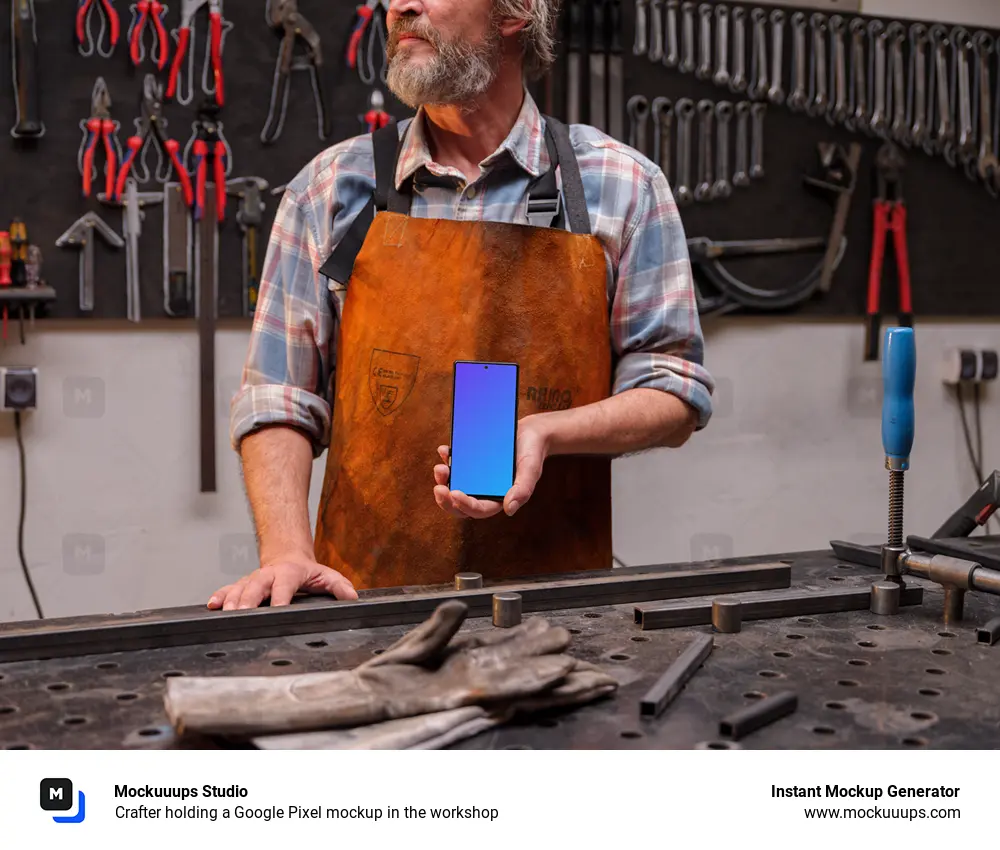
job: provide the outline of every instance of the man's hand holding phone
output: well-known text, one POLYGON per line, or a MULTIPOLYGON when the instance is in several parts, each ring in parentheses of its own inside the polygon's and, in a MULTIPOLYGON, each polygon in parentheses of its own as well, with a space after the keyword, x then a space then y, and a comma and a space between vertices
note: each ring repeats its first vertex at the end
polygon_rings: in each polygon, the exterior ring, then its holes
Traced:
POLYGON ((450 446, 438 446, 438 454, 442 462, 434 466, 434 496, 438 506, 459 518, 485 519, 503 512, 511 516, 530 499, 541 476, 549 445, 548 436, 542 424, 544 414, 533 414, 522 419, 517 423, 515 480, 502 502, 473 498, 459 491, 452 491, 449 486, 450 472, 449 462, 450 446))

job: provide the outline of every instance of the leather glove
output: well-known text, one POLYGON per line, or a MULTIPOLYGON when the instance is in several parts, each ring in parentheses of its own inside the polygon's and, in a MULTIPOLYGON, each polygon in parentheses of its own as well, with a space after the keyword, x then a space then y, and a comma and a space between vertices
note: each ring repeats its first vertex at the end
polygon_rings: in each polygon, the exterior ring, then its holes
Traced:
POLYGON ((360 726, 474 705, 502 704, 552 691, 565 682, 578 663, 562 653, 570 642, 569 632, 540 619, 531 619, 511 629, 464 636, 448 646, 468 614, 467 606, 455 599, 440 605, 430 618, 401 639, 382 655, 374 657, 354 670, 271 677, 170 678, 165 695, 165 710, 177 733, 254 735, 360 726))

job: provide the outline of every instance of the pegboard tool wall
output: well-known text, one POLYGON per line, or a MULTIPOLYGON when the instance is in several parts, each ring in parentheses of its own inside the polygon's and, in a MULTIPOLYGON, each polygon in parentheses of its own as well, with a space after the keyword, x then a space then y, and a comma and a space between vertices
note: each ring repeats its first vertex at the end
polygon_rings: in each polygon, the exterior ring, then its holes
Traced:
MULTIPOLYGON (((78 253, 54 247, 56 238, 83 213, 93 209, 120 232, 121 211, 81 197, 77 155, 82 136, 78 123, 89 116, 91 91, 97 76, 104 76, 113 100, 112 117, 120 123, 119 142, 124 145, 139 114, 143 75, 154 67, 148 61, 137 70, 130 64, 125 38, 131 12, 118 0, 123 35, 112 58, 79 56, 73 36, 75 0, 36 0, 43 116, 47 135, 27 146, 5 135, 7 149, 0 160, 0 223, 18 215, 27 222, 30 238, 44 253, 43 278, 60 293, 47 315, 62 318, 124 318, 126 314, 125 254, 97 245, 95 310, 89 315, 78 311, 78 253)), ((234 26, 226 38, 223 60, 227 98, 221 117, 234 157, 231 177, 260 176, 273 187, 288 182, 309 159, 331 144, 365 130, 360 118, 368 108, 369 89, 344 59, 357 4, 351 0, 299 0, 300 9, 321 35, 333 129, 326 142, 319 139, 308 75, 294 74, 283 136, 271 147, 258 140, 266 119, 279 40, 264 19, 265 0, 229 0, 223 14, 234 26)), ((734 239, 827 235, 832 218, 832 200, 806 192, 801 176, 817 172, 819 142, 863 143, 864 155, 846 233, 850 244, 829 293, 796 310, 812 315, 857 316, 863 315, 871 244, 874 156, 881 142, 769 104, 765 125, 765 176, 727 200, 685 207, 681 213, 689 236, 734 239)), ((996 284, 994 259, 999 203, 940 158, 907 150, 903 187, 909 211, 908 231, 915 314, 949 317, 1000 315, 1000 288, 996 284)), ((624 0, 624 95, 736 101, 733 93, 632 54, 635 3, 624 0)), ((164 318, 162 283, 162 205, 146 208, 140 247, 143 318, 164 318)), ((241 236, 235 220, 236 198, 230 198, 219 250, 219 317, 241 316, 241 236)), ((797 279, 819 258, 791 256, 733 262, 732 271, 762 289, 797 279)), ((184 146, 192 131, 196 102, 189 107, 166 102, 167 134, 184 146)), ((565 53, 560 43, 560 61, 552 83, 554 114, 563 117, 565 53)), ((892 249, 886 259, 883 302, 891 307, 897 303, 892 249)), ((11 68, 9 16, 0 17, 0 67, 11 68)), ((268 193, 261 233, 266 243, 278 200, 268 193)), ((387 111, 397 118, 412 114, 382 86, 387 111)), ((181 0, 174 0, 166 20, 168 30, 179 26, 181 0)), ((201 59, 206 23, 202 12, 197 20, 197 59, 201 59)), ((8 77, 4 86, 8 120, 13 125, 13 95, 8 77)), ((790 79, 790 41, 785 33, 785 81, 790 79)), ((533 89, 544 108, 543 87, 533 89)), ((157 189, 150 181, 140 191, 157 189)))
MULTIPOLYGON (((79 56, 74 35, 76 0, 34 0, 38 27, 41 109, 46 133, 29 145, 8 135, 16 117, 11 77, 10 17, 6 3, 0 18, 1 103, 5 125, 0 144, 0 229, 16 216, 26 221, 30 241, 43 250, 43 277, 59 294, 45 315, 55 318, 126 318, 125 250, 113 250, 98 239, 96 246, 95 303, 92 314, 78 310, 78 251, 55 247, 56 239, 82 214, 93 210, 121 234, 122 211, 100 203, 96 194, 104 189, 103 149, 97 151, 98 176, 89 199, 83 197, 76 158, 83 135, 78 124, 90 116, 92 88, 99 75, 105 79, 112 99, 112 118, 120 123, 119 140, 123 150, 139 116, 144 75, 152 70, 166 88, 169 65, 160 73, 148 58, 138 69, 131 65, 126 38, 131 15, 128 2, 115 3, 122 24, 118 46, 110 58, 79 56)), ((220 115, 224 135, 234 153, 230 179, 246 176, 263 177, 273 188, 289 182, 312 157, 334 143, 366 131, 362 117, 371 91, 347 65, 346 56, 357 4, 351 0, 298 0, 299 9, 321 36, 329 105, 332 110, 332 136, 321 141, 308 72, 293 72, 287 116, 281 138, 268 147, 259 140, 268 112, 279 39, 265 21, 265 0, 227 0, 222 16, 234 25, 225 38, 223 58, 226 103, 220 115)), ((143 319, 166 319, 163 291, 163 204, 145 208, 140 247, 143 319)), ((241 233, 236 220, 238 197, 227 198, 227 218, 220 231, 218 316, 233 319, 242 315, 241 233)), ((191 134, 199 100, 197 96, 188 107, 165 100, 166 133, 184 148, 191 134)), ((196 17, 196 71, 200 80, 208 17, 203 8, 196 17)), ((260 264, 279 200, 267 191, 263 224, 260 264)), ((413 114, 378 81, 387 112, 397 118, 413 114)), ((180 25, 181 0, 169 2, 165 25, 168 32, 180 25)), ((151 180, 138 186, 141 192, 163 189, 151 180)), ((90 23, 95 37, 101 29, 96 10, 90 23)), ((146 46, 152 43, 151 25, 146 26, 146 46)), ((155 151, 150 151, 149 164, 155 168, 155 151)), ((177 44, 171 40, 170 60, 177 44)))

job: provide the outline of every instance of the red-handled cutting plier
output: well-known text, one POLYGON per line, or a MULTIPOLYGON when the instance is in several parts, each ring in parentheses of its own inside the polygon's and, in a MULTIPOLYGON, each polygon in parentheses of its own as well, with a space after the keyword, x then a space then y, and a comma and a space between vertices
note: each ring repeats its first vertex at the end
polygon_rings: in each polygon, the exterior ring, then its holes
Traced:
POLYGON ((899 287, 898 320, 900 326, 912 327, 912 298, 906 230, 907 213, 902 191, 902 173, 905 161, 897 146, 888 141, 880 149, 876 157, 877 191, 874 201, 874 229, 868 287, 865 360, 871 361, 879 358, 881 318, 881 281, 887 230, 893 233, 899 287))
POLYGON ((224 37, 231 25, 223 20, 223 0, 182 0, 181 24, 177 32, 177 46, 169 74, 166 97, 187 106, 193 100, 194 52, 194 19, 197 12, 202 6, 208 5, 209 26, 210 32, 207 44, 207 54, 202 76, 202 89, 205 94, 213 96, 220 107, 224 105, 224 82, 222 60, 224 37), (180 85, 181 68, 185 58, 189 59, 185 76, 188 82, 188 92, 182 93, 180 85), (213 78, 212 86, 208 84, 209 67, 213 78))
POLYGON ((372 91, 369 97, 369 109, 362 117, 362 121, 366 124, 368 133, 372 133, 376 130, 385 127, 391 122, 392 118, 389 114, 384 111, 384 97, 378 89, 372 91))
POLYGON ((118 156, 120 152, 117 137, 119 124, 111 118, 111 98, 104 79, 100 77, 96 80, 92 93, 91 116, 79 124, 85 135, 78 154, 78 167, 82 176, 82 189, 84 197, 90 197, 95 171, 94 162, 99 140, 103 139, 106 161, 106 193, 111 194, 114 188, 118 156))
POLYGON ((186 203, 190 206, 193 202, 193 190, 190 178, 179 154, 180 144, 167 136, 165 119, 162 114, 162 86, 152 73, 144 77, 141 107, 141 116, 136 122, 137 133, 127 140, 128 152, 123 159, 114 190, 114 199, 119 201, 125 189, 126 180, 138 160, 139 166, 135 169, 140 175, 139 183, 146 182, 150 176, 150 171, 144 160, 150 144, 156 146, 158 153, 158 161, 155 178, 158 182, 165 183, 170 179, 171 166, 181 185, 186 203))
POLYGON ((130 57, 134 66, 138 67, 145 60, 145 50, 143 38, 147 21, 152 20, 155 37, 154 48, 149 53, 159 70, 163 70, 167 62, 169 47, 167 34, 163 22, 169 8, 156 0, 138 0, 133 7, 133 17, 128 36, 130 47, 130 57))
POLYGON ((92 56, 95 50, 102 56, 106 58, 111 56, 118 41, 120 33, 120 21, 112 0, 78 0, 78 6, 76 15, 75 28, 79 52, 86 57, 92 56), (90 31, 89 20, 91 12, 98 4, 101 8, 103 17, 101 33, 95 43, 90 31), (105 51, 101 48, 100 44, 106 31, 110 27, 109 40, 110 47, 105 51))
POLYGON ((375 54, 380 51, 382 60, 381 69, 378 75, 382 81, 386 81, 388 59, 386 54, 387 44, 387 27, 386 18, 389 8, 389 0, 366 0, 365 5, 357 7, 357 18, 348 44, 347 55, 348 67, 358 70, 360 79, 367 85, 374 85, 376 80, 375 61, 375 54))
POLYGON ((220 223, 224 221, 227 192, 227 173, 229 169, 229 148, 221 134, 221 126, 218 120, 218 106, 208 103, 199 110, 198 119, 195 124, 196 134, 191 149, 195 179, 194 202, 194 221, 201 221, 204 212, 209 170, 215 185, 217 218, 220 223))

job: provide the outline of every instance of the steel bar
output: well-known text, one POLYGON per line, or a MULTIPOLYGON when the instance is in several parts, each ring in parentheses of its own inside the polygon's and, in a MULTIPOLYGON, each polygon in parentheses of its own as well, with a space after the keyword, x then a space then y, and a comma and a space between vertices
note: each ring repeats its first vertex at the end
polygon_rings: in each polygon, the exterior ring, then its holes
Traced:
MULTIPOLYGON (((869 610, 871 595, 870 587, 841 589, 834 591, 814 591, 794 589, 767 593, 750 593, 735 597, 741 604, 741 620, 779 619, 789 617, 850 611, 869 610)), ((634 621, 644 630, 707 625, 712 623, 712 600, 693 602, 654 603, 635 606, 634 621)), ((923 599, 923 588, 906 586, 900 594, 900 606, 920 605, 923 599)))
POLYGON ((357 601, 336 601, 314 598, 285 607, 213 612, 198 606, 107 616, 93 616, 0 624, 0 661, 39 659, 284 636, 419 623, 428 617, 442 600, 458 597, 469 606, 469 617, 491 617, 493 594, 502 591, 520 592, 525 613, 701 596, 790 587, 791 569, 788 564, 766 563, 705 569, 638 572, 620 576, 621 570, 602 572, 594 577, 534 582, 529 579, 464 592, 448 588, 405 595, 375 594, 357 601))
POLYGON ((982 547, 973 545, 981 541, 959 538, 953 538, 933 539, 910 535, 907 539, 907 545, 913 550, 934 554, 945 555, 975 562, 982 566, 996 570, 1000 570, 1000 556, 982 547))
POLYGON ((698 635, 652 687, 640 701, 640 715, 650 717, 658 717, 676 697, 712 652, 714 642, 711 635, 698 635))
POLYGON ((993 645, 1000 641, 1000 617, 995 617, 983 626, 977 629, 977 642, 989 645, 993 645))
POLYGON ((798 706, 797 694, 787 691, 772 695, 726 717, 720 721, 719 730, 722 737, 733 740, 738 740, 795 712, 798 706))
POLYGON ((830 546, 834 554, 838 559, 874 569, 881 569, 882 565, 880 547, 872 547, 841 540, 831 540, 830 546))

